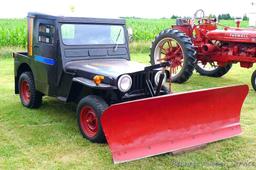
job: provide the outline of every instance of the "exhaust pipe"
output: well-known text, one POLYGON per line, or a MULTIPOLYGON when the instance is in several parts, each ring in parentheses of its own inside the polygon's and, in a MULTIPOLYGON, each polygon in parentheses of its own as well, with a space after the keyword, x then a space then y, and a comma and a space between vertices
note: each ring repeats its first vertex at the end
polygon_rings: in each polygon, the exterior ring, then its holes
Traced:
POLYGON ((210 44, 206 44, 202 46, 202 52, 205 53, 209 53, 215 51, 217 47, 214 45, 210 44))

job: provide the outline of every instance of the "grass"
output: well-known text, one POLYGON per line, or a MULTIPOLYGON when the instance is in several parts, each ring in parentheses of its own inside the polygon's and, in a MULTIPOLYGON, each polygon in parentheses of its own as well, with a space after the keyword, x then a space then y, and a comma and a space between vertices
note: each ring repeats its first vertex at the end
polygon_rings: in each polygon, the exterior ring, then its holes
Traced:
MULTIPOLYGON (((82 138, 77 125, 75 112, 76 106, 73 104, 65 104, 53 98, 45 97, 41 109, 28 109, 23 107, 20 103, 19 96, 14 94, 13 69, 13 60, 7 52, 0 55, 8 55, 5 57, 0 57, 0 169, 175 169, 207 169, 235 169, 239 168, 250 169, 256 169, 256 136, 255 132, 256 126, 256 117, 255 112, 256 98, 255 94, 250 85, 250 91, 242 110, 241 121, 242 127, 244 132, 241 136, 207 145, 205 148, 190 152, 174 156, 166 154, 144 159, 127 163, 115 165, 112 162, 110 152, 106 144, 94 144, 82 138)), ((254 69, 245 69, 235 66, 228 74, 221 78, 213 78, 203 77, 195 73, 188 82, 181 84, 173 84, 173 91, 183 91, 236 84, 250 84, 250 75, 254 69)), ((148 53, 132 53, 132 59, 144 63, 148 63, 148 53)), ((5 51, 12 51, 9 47, 5 51)))

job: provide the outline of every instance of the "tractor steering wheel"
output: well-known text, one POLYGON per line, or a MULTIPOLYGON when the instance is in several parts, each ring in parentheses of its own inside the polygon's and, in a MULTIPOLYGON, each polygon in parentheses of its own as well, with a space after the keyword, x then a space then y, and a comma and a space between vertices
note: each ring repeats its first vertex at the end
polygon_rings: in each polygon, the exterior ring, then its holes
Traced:
POLYGON ((193 23, 194 23, 196 18, 197 19, 200 21, 205 17, 205 13, 203 9, 198 9, 194 14, 193 19, 193 23), (199 16, 199 14, 200 14, 200 15, 199 16))

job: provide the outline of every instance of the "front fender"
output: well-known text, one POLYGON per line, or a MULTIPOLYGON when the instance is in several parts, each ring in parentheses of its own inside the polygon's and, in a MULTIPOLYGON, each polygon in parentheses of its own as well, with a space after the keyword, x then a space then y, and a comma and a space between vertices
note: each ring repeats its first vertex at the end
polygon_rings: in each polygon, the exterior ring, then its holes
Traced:
POLYGON ((68 102, 73 101, 77 101, 77 98, 82 97, 79 95, 89 95, 87 94, 81 94, 86 91, 90 93, 93 92, 97 92, 97 90, 102 91, 100 92, 105 91, 105 92, 110 91, 117 89, 115 86, 113 86, 106 84, 101 83, 100 85, 96 85, 92 80, 81 77, 76 77, 72 78, 72 84, 69 91, 68 96, 67 96, 65 101, 68 102), (86 89, 88 90, 84 90, 84 86, 86 89))
POLYGON ((117 87, 107 84, 102 83, 98 85, 97 85, 91 80, 81 77, 75 77, 71 80, 74 82, 87 86, 87 87, 95 89, 108 90, 108 89, 111 90, 117 89, 117 87))

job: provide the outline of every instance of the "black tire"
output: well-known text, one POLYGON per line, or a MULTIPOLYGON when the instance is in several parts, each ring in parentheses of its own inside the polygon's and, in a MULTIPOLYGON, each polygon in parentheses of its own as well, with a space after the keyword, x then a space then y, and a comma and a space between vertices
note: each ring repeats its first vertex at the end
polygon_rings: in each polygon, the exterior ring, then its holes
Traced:
POLYGON ((31 72, 25 72, 21 74, 19 78, 19 91, 21 103, 24 104, 22 105, 28 108, 37 108, 41 106, 42 102, 42 93, 38 92, 35 87, 33 75, 31 72), (29 94, 29 99, 25 99, 24 96, 24 89, 22 89, 22 83, 24 83, 25 81, 27 85, 29 90, 30 96, 29 94))
POLYGON ((195 60, 196 62, 195 55, 196 53, 190 38, 183 33, 177 30, 169 29, 165 29, 167 30, 162 31, 159 35, 155 37, 155 39, 152 43, 152 45, 150 49, 150 62, 152 65, 156 64, 155 61, 154 57, 155 50, 159 42, 165 38, 171 38, 177 41, 182 49, 184 58, 184 62, 183 66, 180 71, 176 76, 171 78, 171 81, 174 82, 178 83, 182 83, 188 80, 191 76, 193 72, 195 65, 195 60))
POLYGON ((256 91, 256 70, 255 70, 252 75, 251 78, 251 83, 254 90, 256 91))
POLYGON ((93 95, 89 95, 89 96, 82 98, 79 103, 77 107, 77 118, 80 131, 84 138, 85 138, 91 141, 92 142, 98 143, 102 143, 106 142, 105 136, 102 127, 101 122, 101 118, 102 114, 108 106, 108 105, 101 97, 93 95), (97 130, 93 136, 90 135, 85 129, 81 116, 83 107, 90 107, 94 112, 96 116, 97 122, 97 130))
POLYGON ((222 77, 224 75, 231 69, 232 65, 233 64, 227 64, 226 66, 222 67, 219 66, 215 68, 217 69, 211 71, 205 70, 200 67, 196 64, 195 68, 198 73, 203 76, 216 77, 222 77))

